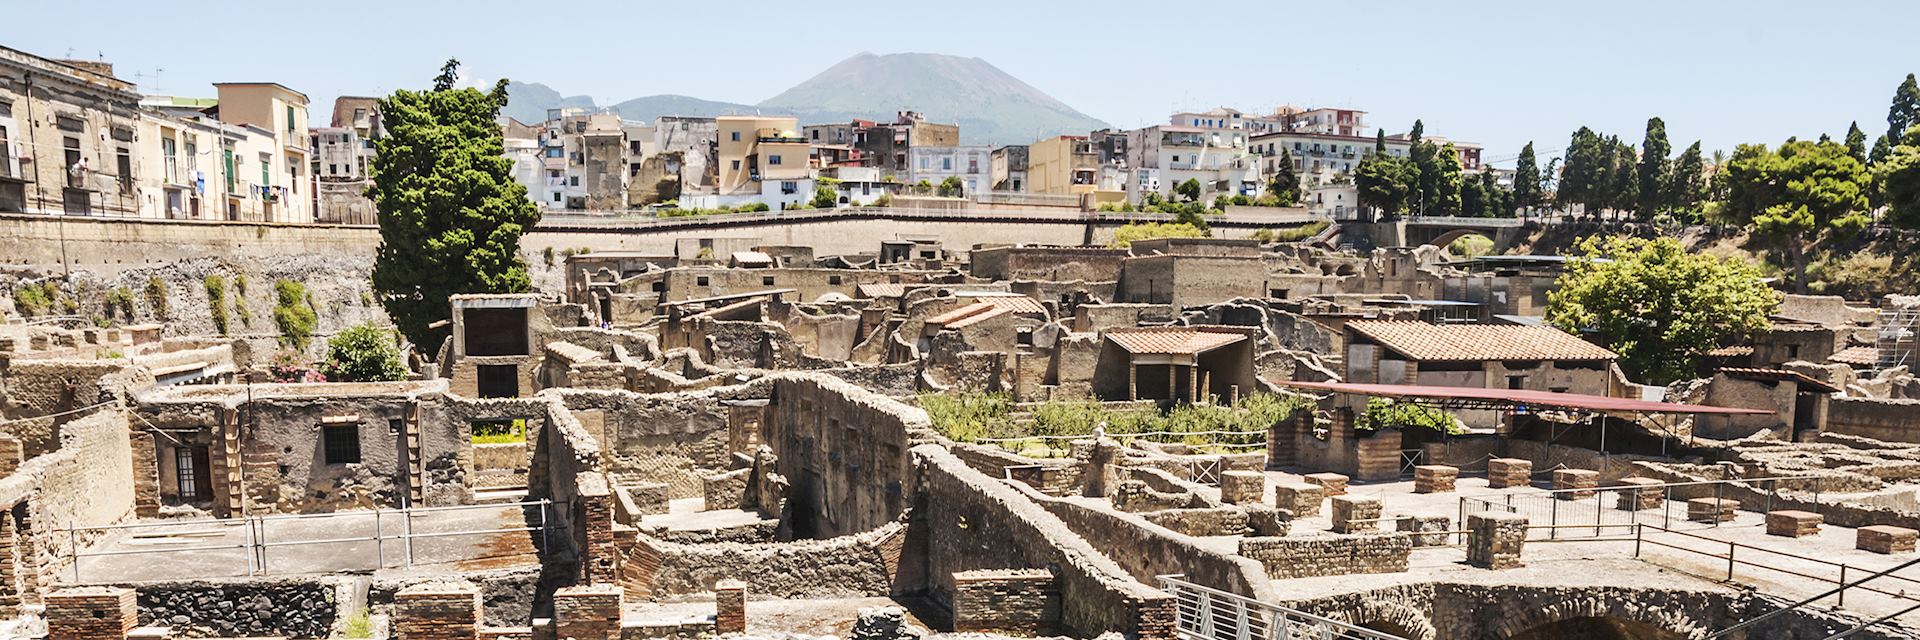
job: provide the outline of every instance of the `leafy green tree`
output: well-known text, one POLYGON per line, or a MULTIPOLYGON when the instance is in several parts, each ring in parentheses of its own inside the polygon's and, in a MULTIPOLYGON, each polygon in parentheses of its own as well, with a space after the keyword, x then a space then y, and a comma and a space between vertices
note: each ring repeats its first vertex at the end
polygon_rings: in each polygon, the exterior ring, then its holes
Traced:
POLYGON ((1648 120, 1640 152, 1637 189, 1638 201, 1635 211, 1637 216, 1644 220, 1651 219, 1669 205, 1665 198, 1670 193, 1669 184, 1672 167, 1668 157, 1672 150, 1662 118, 1654 117, 1648 120))
POLYGON ((1197 179, 1189 178, 1189 179, 1177 185, 1174 190, 1174 194, 1179 197, 1185 202, 1197 202, 1201 199, 1202 188, 1197 179))
POLYGON ((1620 365, 1634 380, 1661 385, 1692 377, 1704 352, 1767 330, 1769 317, 1783 297, 1765 284, 1757 267, 1735 258, 1720 258, 1688 251, 1674 238, 1647 239, 1622 237, 1585 239, 1550 293, 1546 321, 1556 327, 1574 334, 1589 334, 1621 356, 1620 365))
POLYGON ((1512 189, 1499 185, 1495 174, 1491 171, 1484 171, 1479 174, 1480 190, 1485 194, 1486 202, 1486 215, 1490 217, 1514 217, 1518 207, 1516 198, 1512 189))
POLYGON ((1605 180, 1604 175, 1612 161, 1610 150, 1600 136, 1590 128, 1582 127, 1573 133, 1564 155, 1564 159, 1559 175, 1557 198, 1561 207, 1582 206, 1588 216, 1597 216, 1602 204, 1599 196, 1604 193, 1605 180))
POLYGON ((405 379, 407 371, 393 331, 370 324, 360 324, 346 329, 336 334, 327 341, 327 354, 319 369, 330 382, 365 382, 396 381, 405 379))
POLYGON ((526 265, 519 253, 519 239, 539 221, 540 211, 528 198, 525 187, 514 181, 496 118, 507 100, 506 79, 499 80, 490 92, 454 87, 459 61, 449 60, 428 91, 397 90, 380 104, 388 135, 377 139, 368 192, 378 208, 382 240, 372 274, 372 285, 399 330, 424 352, 434 353, 450 330, 429 326, 450 317, 449 297, 454 294, 524 292, 531 287, 526 265))
POLYGON ((1920 127, 1909 129, 1901 144, 1893 147, 1882 161, 1874 165, 1873 170, 1878 191, 1888 209, 1888 219, 1892 224, 1908 229, 1920 229, 1920 127))
POLYGON ((1275 200, 1277 206, 1292 206, 1299 201, 1301 191, 1299 178, 1294 169, 1290 152, 1282 150, 1274 172, 1270 178, 1267 187, 1268 194, 1275 200))
POLYGON ((1513 196, 1517 207, 1523 210, 1530 210, 1542 204, 1544 191, 1533 143, 1529 141, 1522 149, 1517 161, 1513 183, 1513 196))
POLYGON ((1388 151, 1386 143, 1386 136, 1383 129, 1376 129, 1376 139, 1373 153, 1379 155, 1386 155, 1388 151))
POLYGON ((1461 207, 1460 215, 1468 217, 1489 217, 1492 205, 1488 202, 1488 193, 1483 187, 1483 183, 1477 179, 1469 179, 1463 181, 1460 191, 1461 207))
POLYGON ((1845 143, 1850 155, 1864 164, 1868 161, 1865 133, 1859 128, 1857 121, 1851 123, 1845 138, 1845 143))
POLYGON ((1705 199, 1707 188, 1704 161, 1700 142, 1696 141, 1680 154, 1673 165, 1672 173, 1664 200, 1677 219, 1688 223, 1699 222, 1702 218, 1702 203, 1705 199))
POLYGON ((1897 88, 1889 109, 1888 120, 1889 127, 1886 136, 1890 147, 1900 143, 1908 129, 1920 124, 1920 83, 1916 83, 1916 74, 1909 73, 1902 84, 1897 88))
POLYGON ((938 185, 938 195, 941 197, 960 197, 964 195, 964 183, 956 176, 949 176, 938 185))
POLYGON ((1419 207, 1422 215, 1436 215, 1440 216, 1459 215, 1462 209, 1461 196, 1462 175, 1457 151, 1451 143, 1440 146, 1428 140, 1415 144, 1413 155, 1418 178, 1415 205, 1419 207))
POLYGON ((832 208, 838 205, 838 194, 832 187, 825 185, 817 185, 810 202, 811 207, 822 209, 832 208))
POLYGON ((1865 167, 1848 153, 1845 145, 1829 142, 1789 141, 1773 152, 1763 145, 1741 145, 1727 164, 1728 198, 1725 211, 1733 219, 1753 227, 1755 232, 1772 240, 1787 253, 1793 269, 1796 291, 1805 291, 1806 248, 1814 239, 1809 235, 1828 230, 1851 234, 1869 223, 1867 193, 1871 179, 1865 167))
POLYGON ((1413 403, 1376 397, 1370 398, 1364 412, 1354 423, 1355 429, 1366 431, 1388 428, 1406 429, 1423 428, 1455 435, 1465 433, 1465 426, 1447 412, 1413 403))
POLYGON ((1636 153, 1631 145, 1614 136, 1611 140, 1612 154, 1612 162, 1608 172, 1608 185, 1604 198, 1605 207, 1617 212, 1634 210, 1639 200, 1639 184, 1636 153))
POLYGON ((1391 214, 1406 210, 1417 176, 1410 159, 1383 154, 1372 154, 1363 159, 1355 170, 1354 177, 1359 205, 1379 212, 1391 214))

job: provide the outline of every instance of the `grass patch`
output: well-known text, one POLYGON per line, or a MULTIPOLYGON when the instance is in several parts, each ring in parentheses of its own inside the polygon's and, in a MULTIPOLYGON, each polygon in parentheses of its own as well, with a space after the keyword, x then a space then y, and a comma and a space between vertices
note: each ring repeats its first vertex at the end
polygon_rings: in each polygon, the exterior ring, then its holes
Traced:
POLYGON ((476 422, 472 426, 471 443, 476 444, 510 444, 526 442, 526 422, 523 418, 509 421, 476 422))
POLYGON ((1311 404, 1305 399, 1266 393, 1247 394, 1237 407, 1214 405, 1178 405, 1165 412, 1133 406, 1113 407, 1092 399, 1053 400, 1030 407, 1031 417, 1016 417, 1015 405, 1006 394, 948 394, 930 393, 919 396, 919 405, 928 413, 935 429, 954 441, 975 442, 983 439, 1004 440, 993 444, 1034 458, 1064 455, 1067 441, 1059 437, 1087 436, 1104 424, 1107 435, 1125 439, 1128 434, 1169 433, 1173 435, 1142 436, 1158 442, 1178 442, 1203 447, 1210 445, 1251 445, 1265 442, 1265 430, 1311 404), (1220 431, 1251 432, 1232 435, 1209 433, 1220 431))
POLYGON ((337 638, 358 639, 372 638, 372 621, 368 610, 363 609, 343 620, 337 638))

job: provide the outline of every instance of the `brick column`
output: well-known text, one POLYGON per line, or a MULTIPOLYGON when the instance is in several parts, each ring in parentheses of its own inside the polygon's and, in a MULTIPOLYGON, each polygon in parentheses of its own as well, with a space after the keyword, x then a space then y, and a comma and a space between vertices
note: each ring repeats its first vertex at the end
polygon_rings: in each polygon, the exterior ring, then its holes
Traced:
POLYGON ((1620 479, 1616 506, 1617 510, 1636 511, 1660 508, 1664 498, 1660 480, 1651 478, 1634 476, 1620 479))
POLYGON ((1297 464, 1297 447, 1301 434, 1309 433, 1313 418, 1312 409, 1298 410, 1291 416, 1274 424, 1269 428, 1267 465, 1269 469, 1297 464))
POLYGON ((1142 599, 1135 602, 1134 640, 1176 640, 1178 636, 1177 631, 1177 603, 1173 597, 1169 596, 1142 599))
POLYGON ((480 591, 475 585, 468 583, 430 583, 407 587, 394 595, 395 611, 392 622, 396 640, 475 640, 480 622, 480 591))
POLYGON ((1280 509, 1288 510, 1294 518, 1304 518, 1316 516, 1320 513, 1324 499, 1323 489, 1320 485, 1303 483, 1283 483, 1275 486, 1275 506, 1280 509))
POLYGON ((1222 503, 1238 505, 1259 504, 1264 500, 1265 488, 1265 474, 1257 471, 1225 471, 1220 474, 1220 489, 1222 503))
MULTIPOLYGON (((159 516, 160 501, 159 494, 158 453, 153 433, 142 431, 134 431, 130 436, 136 515, 145 518, 159 516)), ((207 469, 199 472, 206 473, 207 469)))
POLYGON ((0 433, 0 477, 12 475, 18 468, 23 461, 23 446, 19 439, 9 434, 0 433))
POLYGON ((1306 483, 1321 486, 1323 495, 1329 497, 1343 495, 1347 493, 1350 478, 1344 474, 1328 472, 1305 474, 1303 478, 1306 483))
POLYGON ((1454 492, 1459 471, 1457 467, 1442 465, 1421 465, 1415 467, 1414 493, 1424 494, 1429 493, 1454 492))
POLYGON ((575 530, 576 548, 582 571, 582 578, 589 584, 616 584, 618 575, 618 563, 613 531, 614 519, 613 500, 605 479, 597 474, 582 474, 579 479, 573 523, 575 530))
POLYGON ((1338 533, 1350 533, 1378 531, 1378 519, 1382 513, 1382 504, 1378 498, 1342 495, 1331 498, 1331 510, 1332 530, 1338 533))
POLYGON ((716 600, 715 633, 719 634, 736 633, 745 633, 747 628, 746 601, 746 583, 735 580, 720 580, 715 587, 716 600))
POLYGON ((81 587, 57 591, 47 597, 45 614, 49 640, 123 640, 137 625, 136 593, 133 589, 114 587, 81 587))
POLYGON ((1532 463, 1528 460, 1507 458, 1495 458, 1488 461, 1488 486, 1493 489, 1514 488, 1523 488, 1531 486, 1532 463))
POLYGON ((1598 485, 1599 475, 1598 471, 1579 469, 1558 469, 1553 471, 1552 478, 1553 489, 1557 491, 1554 497, 1564 500, 1571 500, 1582 499, 1594 496, 1598 485))
POLYGON ((559 640, 617 640, 621 637, 622 593, 619 587, 609 584, 564 587, 554 593, 553 602, 555 638, 559 640))
POLYGON ((19 606, 22 602, 18 574, 20 553, 16 546, 16 530, 13 516, 10 510, 0 510, 0 618, 11 618, 19 616, 19 606))
POLYGON ((1526 536, 1527 518, 1516 514, 1496 513, 1469 514, 1467 524, 1469 535, 1467 558, 1470 565, 1488 569, 1509 569, 1524 566, 1521 559, 1526 536))
POLYGON ((952 596, 953 630, 957 632, 1010 632, 1018 635, 1035 636, 1050 633, 1059 620, 1061 604, 1059 591, 1053 573, 1046 569, 1008 569, 959 572, 953 574, 954 591, 952 596))

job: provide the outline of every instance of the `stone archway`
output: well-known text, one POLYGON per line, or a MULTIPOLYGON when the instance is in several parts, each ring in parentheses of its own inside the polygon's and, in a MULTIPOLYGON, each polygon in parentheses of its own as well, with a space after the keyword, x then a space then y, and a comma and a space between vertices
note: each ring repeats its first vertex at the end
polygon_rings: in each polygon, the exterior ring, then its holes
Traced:
POLYGON ((1425 244, 1434 246, 1444 252, 1448 252, 1453 243, 1464 238, 1477 236, 1486 239, 1492 246, 1488 251, 1496 253, 1503 249, 1497 233, 1488 233, 1475 229, 1457 229, 1448 232, 1425 244))
POLYGON ((1488 637, 1512 640, 1542 640, 1560 638, 1591 640, 1697 640, 1706 636, 1709 631, 1679 612, 1662 608, 1650 602, 1588 597, 1565 600, 1545 607, 1529 609, 1507 617, 1489 625, 1488 637))
POLYGON ((1438 631, 1427 616, 1420 611, 1405 604, 1368 599, 1347 611, 1346 618, 1349 624, 1411 640, 1436 640, 1438 631))

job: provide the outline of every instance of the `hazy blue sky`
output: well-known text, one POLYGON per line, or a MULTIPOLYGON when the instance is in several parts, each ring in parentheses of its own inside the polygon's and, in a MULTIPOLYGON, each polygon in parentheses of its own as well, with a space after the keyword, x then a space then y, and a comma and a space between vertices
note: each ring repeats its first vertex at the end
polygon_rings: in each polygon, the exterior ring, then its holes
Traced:
POLYGON ((1084 112, 1124 128, 1163 122, 1170 111, 1226 105, 1254 112, 1282 103, 1360 107, 1391 133, 1423 117, 1429 132, 1484 143, 1489 161, 1510 158, 1527 139, 1556 151, 1580 124, 1639 140, 1646 116, 1664 116, 1676 150, 1699 138, 1711 149, 1829 132, 1838 137, 1854 119, 1873 136, 1884 131, 1888 99, 1904 74, 1920 70, 1920 2, 1691 2, 1335 2, 1087 2, 978 0, 963 3, 694 1, 536 2, 390 0, 375 3, 117 2, 2 0, 0 44, 47 56, 103 57, 144 88, 173 94, 210 95, 215 81, 277 81, 308 93, 322 114, 335 96, 426 86, 445 57, 459 57, 471 76, 542 82, 565 94, 590 94, 603 104, 661 92, 754 104, 857 52, 934 52, 982 58, 1084 112))

